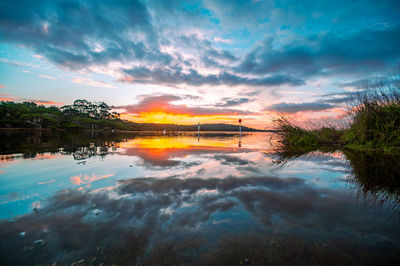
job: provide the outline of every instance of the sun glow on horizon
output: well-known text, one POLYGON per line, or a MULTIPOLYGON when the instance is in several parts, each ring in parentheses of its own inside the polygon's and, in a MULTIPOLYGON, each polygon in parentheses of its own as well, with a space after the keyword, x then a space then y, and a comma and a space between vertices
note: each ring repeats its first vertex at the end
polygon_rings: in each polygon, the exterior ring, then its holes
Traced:
POLYGON ((237 119, 244 116, 228 115, 214 115, 194 116, 186 114, 170 114, 162 112, 147 112, 134 115, 124 113, 120 115, 122 119, 134 122, 143 123, 173 124, 186 125, 194 125, 200 122, 202 124, 224 123, 235 124, 239 120, 237 119))

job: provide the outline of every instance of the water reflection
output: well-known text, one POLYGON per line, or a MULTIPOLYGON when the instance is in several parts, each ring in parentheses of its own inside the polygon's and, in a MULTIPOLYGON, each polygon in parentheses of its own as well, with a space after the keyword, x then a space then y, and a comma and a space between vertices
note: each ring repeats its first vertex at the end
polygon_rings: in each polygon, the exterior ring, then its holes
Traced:
POLYGON ((344 160, 338 164, 325 164, 334 171, 341 171, 333 167, 338 166, 349 166, 344 170, 349 173, 346 177, 346 181, 354 184, 357 188, 355 192, 366 201, 371 200, 381 205, 385 204, 390 205, 393 210, 393 214, 396 215, 400 213, 400 181, 398 177, 400 176, 400 155, 389 154, 378 151, 363 151, 347 149, 338 150, 331 147, 320 147, 317 149, 314 147, 304 147, 300 149, 296 148, 288 150, 277 149, 277 156, 274 162, 282 167, 286 167, 287 164, 299 158, 310 160, 321 155, 338 156, 342 156, 344 160))
MULTIPOLYGON (((174 166, 180 163, 178 160, 174 160, 174 158, 184 158, 193 155, 221 153, 233 153, 239 151, 235 146, 235 140, 223 139, 226 141, 221 141, 221 138, 217 139, 211 138, 203 138, 201 142, 194 139, 196 138, 188 137, 173 138, 162 136, 154 138, 146 137, 133 139, 123 143, 121 142, 119 154, 131 156, 139 156, 142 160, 151 165, 164 167, 165 166, 174 166)), ((243 149, 242 152, 249 150, 247 149, 243 149)))
MULTIPOLYGON (((187 150, 194 149, 201 147, 208 147, 216 149, 229 147, 232 148, 241 146, 241 136, 235 133, 225 132, 207 132, 199 134, 188 132, 178 133, 172 133, 165 135, 155 132, 142 132, 126 134, 115 134, 95 133, 89 131, 78 134, 61 132, 57 133, 51 132, 14 132, 0 132, 0 144, 1 158, 6 159, 6 155, 23 154, 23 158, 32 158, 43 152, 52 153, 56 153, 61 152, 75 154, 76 159, 88 158, 92 156, 102 156, 108 154, 111 147, 113 152, 118 148, 130 148, 147 149, 155 154, 159 151, 187 150), (198 136, 197 140, 194 136, 198 136)), ((259 142, 263 140, 263 135, 252 133, 246 148, 252 148, 259 147, 259 142)))
POLYGON ((369 264, 394 264, 399 261, 400 229, 393 205, 398 205, 398 161, 396 157, 369 153, 355 154, 348 151, 287 151, 276 153, 273 144, 266 142, 270 137, 259 133, 238 135, 221 133, 199 136, 195 133, 172 136, 151 134, 99 136, 93 138, 89 135, 71 137, 63 136, 41 136, 39 141, 31 139, 25 142, 14 140, 15 146, 7 146, 2 152, 0 183, 0 240, 0 257, 3 265, 68 264, 79 261, 84 264, 151 265, 220 265, 369 264), (383 163, 389 164, 388 168, 383 169, 383 163), (377 200, 370 201, 372 194, 377 200))
POLYGON ((124 264, 131 260, 146 264, 150 262, 159 264, 164 262, 198 264, 218 262, 238 264, 246 258, 249 264, 258 263, 311 263, 309 252, 314 255, 313 262, 322 263, 328 258, 337 262, 348 263, 359 262, 364 263, 396 260, 400 231, 396 223, 387 221, 380 213, 364 212, 356 201, 349 200, 344 193, 327 189, 319 189, 308 185, 300 178, 255 177, 257 178, 195 179, 185 180, 174 178, 161 179, 145 178, 122 181, 116 186, 101 193, 82 193, 72 190, 63 191, 50 199, 46 207, 37 214, 23 217, 12 223, 0 225, 0 236, 7 244, 1 250, 13 256, 6 256, 12 262, 25 263, 28 258, 47 263, 96 259, 103 262, 124 264), (39 246, 32 244, 36 239, 44 239, 46 244, 39 246), (260 246, 253 240, 252 235, 258 233, 260 246), (21 231, 27 232, 23 240, 18 236, 21 231), (293 252, 298 253, 295 261, 289 255, 293 252), (235 249, 242 246, 246 248, 242 250, 235 249), (160 250, 166 252, 160 256, 160 250))
POLYGON ((104 157, 105 156, 109 153, 109 150, 110 146, 111 146, 113 151, 116 151, 116 147, 114 145, 106 145, 98 147, 96 147, 94 143, 90 143, 90 147, 79 147, 75 150, 77 151, 72 152, 73 158, 76 160, 84 160, 91 157, 96 156, 104 157))

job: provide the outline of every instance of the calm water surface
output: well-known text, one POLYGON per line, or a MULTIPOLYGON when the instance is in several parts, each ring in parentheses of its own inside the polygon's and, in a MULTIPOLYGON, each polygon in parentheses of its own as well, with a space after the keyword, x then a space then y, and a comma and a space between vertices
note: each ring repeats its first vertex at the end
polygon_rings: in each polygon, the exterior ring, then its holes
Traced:
POLYGON ((122 265, 293 265, 394 264, 400 262, 400 221, 398 216, 400 187, 400 157, 374 153, 354 153, 346 151, 277 152, 277 145, 271 133, 251 133, 240 136, 230 133, 204 133, 199 137, 193 133, 166 135, 151 133, 102 136, 88 132, 80 135, 39 133, 8 133, 0 133, 0 260, 2 265, 65 264, 78 263, 89 265, 111 264, 122 265))

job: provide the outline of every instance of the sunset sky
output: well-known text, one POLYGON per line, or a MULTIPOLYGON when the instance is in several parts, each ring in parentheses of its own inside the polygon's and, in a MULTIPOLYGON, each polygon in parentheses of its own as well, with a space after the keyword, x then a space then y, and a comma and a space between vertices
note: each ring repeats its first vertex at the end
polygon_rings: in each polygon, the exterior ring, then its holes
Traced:
POLYGON ((131 121, 186 124, 209 123, 236 123, 238 118, 242 118, 245 125, 262 129, 268 127, 274 114, 284 113, 297 119, 336 119, 345 115, 344 106, 349 97, 362 89, 364 83, 385 78, 399 68, 400 56, 400 1, 322 1, 264 1, 260 0, 238 1, 138 1, 116 0, 80 1, 11 0, 0 2, 0 99, 7 101, 34 101, 40 104, 53 105, 71 104, 75 100, 104 101, 122 113, 122 117, 131 121))

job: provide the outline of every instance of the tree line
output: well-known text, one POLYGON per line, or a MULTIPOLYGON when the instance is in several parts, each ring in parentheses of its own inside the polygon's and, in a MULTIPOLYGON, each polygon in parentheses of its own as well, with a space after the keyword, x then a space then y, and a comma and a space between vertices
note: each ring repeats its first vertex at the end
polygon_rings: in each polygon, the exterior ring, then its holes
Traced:
POLYGON ((43 128, 80 129, 84 128, 103 129, 107 128, 126 129, 127 125, 120 119, 120 114, 116 112, 112 112, 112 107, 103 102, 92 102, 85 100, 77 100, 71 105, 66 105, 61 107, 38 105, 33 102, 25 102, 21 103, 0 101, 0 128, 43 128))

